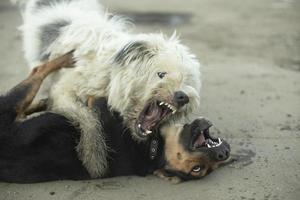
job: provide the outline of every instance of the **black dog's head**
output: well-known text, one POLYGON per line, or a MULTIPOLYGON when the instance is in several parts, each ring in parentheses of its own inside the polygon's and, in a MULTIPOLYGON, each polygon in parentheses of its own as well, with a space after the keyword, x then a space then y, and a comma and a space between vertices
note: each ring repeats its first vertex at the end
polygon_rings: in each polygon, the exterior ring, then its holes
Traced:
POLYGON ((212 137, 209 133, 209 129, 213 124, 205 118, 200 118, 195 120, 190 124, 170 126, 161 129, 161 133, 165 141, 164 148, 164 153, 165 165, 163 169, 164 171, 164 176, 174 176, 178 177, 182 180, 187 180, 200 178, 217 168, 221 164, 230 160, 230 146, 224 139, 212 137))
MULTIPOLYGON (((204 118, 195 119, 191 124, 182 124, 165 126, 159 129, 160 136, 156 138, 158 142, 153 146, 151 141, 143 143, 138 143, 131 138, 129 144, 122 134, 124 133, 123 120, 117 113, 113 114, 109 109, 105 98, 101 98, 90 102, 90 107, 94 109, 99 115, 99 119, 101 114, 102 125, 112 146, 119 149, 121 144, 131 145, 131 148, 126 148, 126 151, 137 151, 139 156, 134 161, 135 163, 143 163, 141 166, 150 168, 149 172, 153 170, 155 174, 163 178, 177 177, 183 180, 187 180, 200 178, 217 168, 220 164, 228 161, 230 154, 230 146, 224 139, 212 137, 209 133, 209 128, 213 125, 210 121, 204 118), (149 155, 154 157, 148 164, 147 160, 149 159, 149 155), (152 149, 155 146, 157 152, 153 154, 152 149)), ((140 169, 137 171, 149 171, 145 169, 140 169)), ((120 167, 123 163, 118 163, 120 167)), ((125 160, 121 159, 122 162, 125 160)))

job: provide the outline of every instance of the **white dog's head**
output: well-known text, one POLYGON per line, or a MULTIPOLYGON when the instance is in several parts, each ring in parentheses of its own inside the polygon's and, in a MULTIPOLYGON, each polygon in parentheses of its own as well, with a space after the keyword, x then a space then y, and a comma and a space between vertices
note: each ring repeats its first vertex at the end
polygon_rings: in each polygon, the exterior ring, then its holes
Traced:
POLYGON ((126 124, 131 130, 135 139, 142 140, 147 138, 149 134, 160 125, 165 122, 185 117, 193 111, 199 108, 200 100, 200 89, 201 85, 200 78, 200 66, 194 55, 189 52, 188 48, 179 43, 178 39, 174 36, 167 40, 162 34, 142 34, 132 39, 126 40, 117 51, 112 60, 112 71, 108 88, 108 102, 111 107, 119 112, 123 117, 126 124))

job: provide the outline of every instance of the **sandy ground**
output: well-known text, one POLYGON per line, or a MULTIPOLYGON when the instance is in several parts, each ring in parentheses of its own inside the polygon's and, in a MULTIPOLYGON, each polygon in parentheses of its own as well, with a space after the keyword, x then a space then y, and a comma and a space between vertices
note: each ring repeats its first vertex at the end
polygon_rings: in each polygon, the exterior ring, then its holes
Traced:
MULTIPOLYGON (((300 2, 296 0, 193 0, 186 1, 176 0, 154 0, 150 1, 142 0, 130 0, 124 1, 106 0, 104 4, 113 12, 124 13, 136 18, 138 31, 153 32, 162 31, 170 35, 176 28, 184 43, 190 46, 192 50, 201 60, 203 75, 202 108, 199 112, 212 120, 217 128, 216 133, 220 133, 231 143, 233 154, 239 160, 214 172, 202 180, 188 182, 175 185, 152 176, 144 177, 121 177, 109 179, 86 181, 61 181, 38 184, 14 184, 0 183, 0 200, 21 199, 104 199, 108 200, 113 199, 189 199, 276 200, 299 200, 300 191, 300 103, 300 2), (173 14, 170 19, 166 13, 173 14)), ((17 10, 8 4, 7 0, 1 0, 0 7, 0 91, 5 91, 25 77, 28 72, 22 53, 21 37, 16 27, 21 24, 21 18, 17 10)))

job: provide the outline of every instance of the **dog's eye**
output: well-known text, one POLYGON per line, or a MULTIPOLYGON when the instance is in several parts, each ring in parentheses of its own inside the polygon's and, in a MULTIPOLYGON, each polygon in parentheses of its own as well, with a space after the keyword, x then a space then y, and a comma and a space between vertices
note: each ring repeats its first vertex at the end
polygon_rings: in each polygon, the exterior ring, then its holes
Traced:
POLYGON ((168 72, 158 72, 157 74, 159 78, 163 79, 167 73, 168 72))
POLYGON ((193 167, 192 171, 197 173, 198 172, 202 171, 201 170, 201 166, 197 165, 193 167))

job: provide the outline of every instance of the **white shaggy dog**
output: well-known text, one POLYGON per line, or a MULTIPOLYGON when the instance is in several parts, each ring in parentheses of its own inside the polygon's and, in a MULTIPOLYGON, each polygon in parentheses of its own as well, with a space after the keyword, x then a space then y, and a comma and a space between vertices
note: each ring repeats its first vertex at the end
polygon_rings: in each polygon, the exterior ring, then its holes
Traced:
POLYGON ((177 120, 187 116, 200 107, 200 77, 199 64, 194 55, 189 52, 188 48, 182 45, 174 34, 170 39, 161 34, 133 34, 128 31, 128 23, 122 18, 106 14, 97 0, 31 0, 23 6, 24 10, 23 15, 24 23, 21 28, 23 32, 25 56, 31 67, 35 66, 39 63, 65 53, 74 49, 74 56, 77 62, 75 69, 67 69, 59 74, 54 74, 50 83, 51 88, 49 96, 52 102, 52 111, 61 113, 77 124, 82 131, 81 139, 77 148, 80 158, 92 177, 100 177, 104 175, 107 169, 107 162, 105 140, 102 135, 101 123, 95 119, 93 112, 85 105, 89 97, 106 97, 111 109, 118 111, 123 118, 126 126, 131 130, 133 138, 139 141, 143 141, 160 125, 171 120, 177 120))

